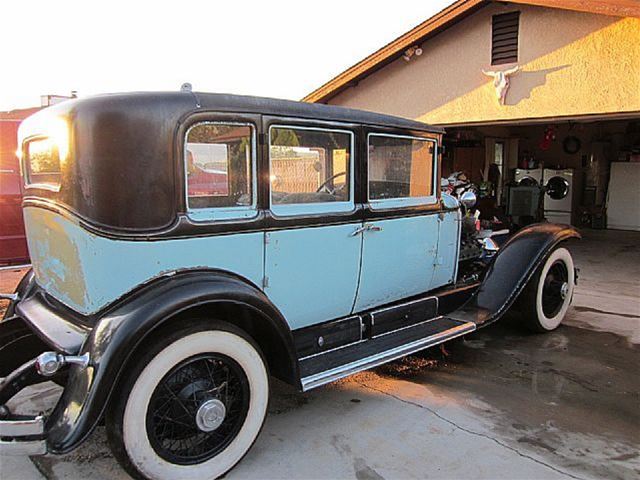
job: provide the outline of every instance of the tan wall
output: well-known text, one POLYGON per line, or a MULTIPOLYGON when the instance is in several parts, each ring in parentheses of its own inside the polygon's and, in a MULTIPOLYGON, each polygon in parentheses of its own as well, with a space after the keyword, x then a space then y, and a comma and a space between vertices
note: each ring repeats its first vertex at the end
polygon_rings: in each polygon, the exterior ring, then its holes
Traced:
POLYGON ((409 61, 397 60, 331 99, 329 103, 392 114, 438 124, 449 124, 640 111, 640 19, 613 17, 531 6, 492 4, 423 44, 424 54, 409 61), (523 69, 512 78, 505 106, 499 105, 491 79, 483 74, 482 70, 504 70, 511 65, 490 67, 491 15, 520 10, 519 66, 523 69))

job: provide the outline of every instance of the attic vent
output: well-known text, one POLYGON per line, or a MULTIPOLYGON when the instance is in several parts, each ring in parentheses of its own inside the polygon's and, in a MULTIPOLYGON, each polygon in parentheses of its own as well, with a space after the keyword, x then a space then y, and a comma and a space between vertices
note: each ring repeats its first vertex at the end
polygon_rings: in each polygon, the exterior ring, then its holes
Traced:
POLYGON ((492 38, 491 65, 497 65, 509 63, 514 63, 518 61, 518 46, 519 18, 520 12, 511 12, 506 14, 494 15, 492 18, 492 38))

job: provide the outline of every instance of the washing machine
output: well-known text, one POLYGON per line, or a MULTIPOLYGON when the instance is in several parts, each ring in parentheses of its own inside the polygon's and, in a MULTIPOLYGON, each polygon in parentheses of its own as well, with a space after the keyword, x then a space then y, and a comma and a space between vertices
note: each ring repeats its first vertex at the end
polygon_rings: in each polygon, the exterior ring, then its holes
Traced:
POLYGON ((576 183, 576 178, 573 169, 563 169, 559 170, 551 169, 544 169, 543 176, 545 189, 544 202, 544 212, 545 218, 551 223, 572 224, 572 213, 576 205, 578 189, 576 183))
POLYGON ((538 186, 542 185, 543 175, 543 168, 538 168, 536 169, 516 169, 514 173, 514 179, 516 184, 522 186, 538 186))

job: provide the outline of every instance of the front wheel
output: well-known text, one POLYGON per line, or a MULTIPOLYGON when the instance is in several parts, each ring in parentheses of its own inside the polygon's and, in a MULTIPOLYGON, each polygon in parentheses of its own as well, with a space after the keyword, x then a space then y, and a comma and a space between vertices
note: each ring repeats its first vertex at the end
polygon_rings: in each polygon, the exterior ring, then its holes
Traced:
POLYGON ((196 326, 173 333, 152 347, 139 359, 123 384, 119 396, 107 413, 107 433, 112 450, 125 469, 136 477, 155 479, 210 479, 220 477, 239 462, 255 441, 265 420, 269 395, 269 385, 267 369, 259 349, 250 337, 229 325, 220 323, 215 330, 196 326))
POLYGON ((564 318, 570 305, 575 285, 575 271, 572 256, 566 248, 555 248, 529 281, 518 300, 518 308, 522 314, 527 326, 535 332, 548 332, 557 328, 564 318))

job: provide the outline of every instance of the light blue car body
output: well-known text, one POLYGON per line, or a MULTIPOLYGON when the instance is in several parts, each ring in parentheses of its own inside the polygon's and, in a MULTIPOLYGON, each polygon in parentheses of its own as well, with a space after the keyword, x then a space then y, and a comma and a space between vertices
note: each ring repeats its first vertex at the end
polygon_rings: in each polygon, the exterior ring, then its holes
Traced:
MULTIPOLYGON (((381 229, 365 230, 362 235, 353 235, 366 224, 360 223, 205 237, 148 241, 113 239, 91 233, 71 218, 46 209, 27 207, 24 212, 30 250, 38 284, 63 304, 84 315, 94 314, 139 286, 155 278, 186 269, 215 269, 238 275, 260 288, 280 311, 292 329, 309 326, 431 290, 455 281, 460 220, 459 210, 454 208, 439 215, 427 214, 404 218, 384 219, 367 224, 381 229)), ((445 199, 453 208, 456 199, 445 199)))

